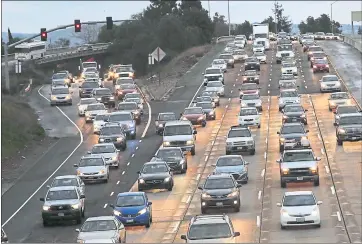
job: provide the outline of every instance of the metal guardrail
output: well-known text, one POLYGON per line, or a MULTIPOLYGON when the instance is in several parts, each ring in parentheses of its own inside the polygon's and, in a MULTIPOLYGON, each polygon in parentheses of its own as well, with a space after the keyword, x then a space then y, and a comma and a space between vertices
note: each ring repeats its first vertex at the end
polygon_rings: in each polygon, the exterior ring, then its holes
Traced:
POLYGON ((346 35, 342 36, 344 42, 355 48, 362 53, 362 35, 346 35))
POLYGON ((216 42, 219 43, 220 42, 233 40, 235 37, 236 36, 232 35, 230 36, 221 36, 216 39, 216 42))

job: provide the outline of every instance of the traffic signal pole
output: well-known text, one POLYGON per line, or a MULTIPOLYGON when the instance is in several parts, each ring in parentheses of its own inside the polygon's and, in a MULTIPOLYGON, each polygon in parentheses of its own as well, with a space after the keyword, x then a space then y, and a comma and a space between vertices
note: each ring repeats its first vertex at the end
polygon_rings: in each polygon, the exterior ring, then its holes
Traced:
MULTIPOLYGON (((5 75, 5 85, 8 92, 10 93, 10 81, 9 74, 8 55, 8 49, 12 47, 14 47, 20 44, 41 36, 41 33, 21 40, 10 45, 7 45, 7 43, 4 44, 4 59, 5 65, 4 69, 5 75)), ((72 24, 65 25, 54 28, 47 31, 45 32, 50 33, 58 30, 65 29, 75 26, 73 22, 72 24)), ((83 25, 106 24, 108 22, 106 21, 90 21, 86 22, 81 22, 82 26, 83 25)), ((113 22, 120 22, 131 21, 133 20, 113 20, 113 22)))

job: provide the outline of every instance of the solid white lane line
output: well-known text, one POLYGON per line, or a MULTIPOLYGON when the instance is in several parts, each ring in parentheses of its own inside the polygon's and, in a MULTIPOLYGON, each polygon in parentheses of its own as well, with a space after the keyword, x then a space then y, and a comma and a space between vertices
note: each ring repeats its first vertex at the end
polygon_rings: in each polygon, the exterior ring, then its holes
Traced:
POLYGON ((152 116, 151 108, 150 104, 146 101, 146 105, 148 106, 148 114, 149 112, 148 116, 148 120, 145 128, 141 136, 141 138, 144 138, 147 132, 151 122, 151 114, 152 116))
POLYGON ((174 228, 173 228, 172 232, 175 233, 178 229, 181 223, 181 222, 180 220, 174 228))

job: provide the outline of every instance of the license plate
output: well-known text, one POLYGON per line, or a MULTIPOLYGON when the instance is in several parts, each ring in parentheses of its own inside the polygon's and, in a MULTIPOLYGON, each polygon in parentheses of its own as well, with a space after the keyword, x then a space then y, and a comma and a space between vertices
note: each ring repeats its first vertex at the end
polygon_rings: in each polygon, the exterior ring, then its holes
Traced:
POLYGON ((126 223, 133 223, 135 221, 132 219, 128 219, 127 218, 126 223))
POLYGON ((296 144, 294 143, 286 143, 285 146, 288 147, 292 147, 296 144))
POLYGON ((237 147, 238 150, 244 149, 246 147, 237 147))
POLYGON ((295 122, 298 120, 295 118, 293 118, 292 121, 295 122))
POLYGON ((305 220, 305 218, 296 218, 296 221, 299 222, 304 222, 305 220))
POLYGON ((58 216, 64 216, 64 213, 58 213, 58 216))
POLYGON ((251 66, 251 68, 254 68, 254 66, 251 66))
POLYGON ((301 181, 302 179, 303 181, 303 177, 297 177, 297 180, 301 181))
POLYGON ((217 201, 216 206, 223 206, 223 203, 222 202, 218 202, 217 201))

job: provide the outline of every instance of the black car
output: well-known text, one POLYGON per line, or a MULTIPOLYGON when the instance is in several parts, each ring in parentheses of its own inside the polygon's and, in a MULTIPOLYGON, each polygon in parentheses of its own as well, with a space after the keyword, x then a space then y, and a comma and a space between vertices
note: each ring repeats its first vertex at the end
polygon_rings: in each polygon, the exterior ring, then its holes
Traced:
POLYGON ((286 123, 282 125, 280 132, 278 130, 277 134, 279 135, 279 149, 281 153, 285 150, 289 149, 306 148, 310 148, 310 144, 306 134, 310 131, 305 129, 303 124, 299 123, 286 123))
POLYGON ((213 100, 213 101, 215 104, 215 106, 220 106, 220 98, 216 91, 204 91, 201 95, 201 97, 206 96, 210 96, 213 100))
POLYGON ((139 174, 138 181, 138 191, 143 191, 147 189, 167 189, 168 191, 172 191, 174 185, 173 176, 173 175, 170 168, 166 162, 155 161, 153 162, 148 162, 143 165, 142 170, 137 172, 139 174))
POLYGON ((92 97, 93 90, 97 88, 99 88, 99 84, 96 82, 83 82, 83 84, 81 85, 79 85, 79 97, 82 98, 87 98, 92 97))
POLYGON ((127 136, 125 131, 123 127, 118 124, 114 123, 106 123, 101 129, 99 134, 98 143, 114 143, 114 144, 117 148, 121 148, 123 151, 126 150, 127 146, 127 136))
POLYGON ((288 104, 290 105, 286 105, 282 111, 283 113, 282 123, 287 123, 300 122, 305 125, 309 124, 307 122, 306 112, 309 110, 303 108, 300 104, 288 104))
POLYGON ((197 107, 201 107, 205 113, 206 115, 206 119, 209 120, 215 120, 216 118, 215 108, 214 107, 212 102, 202 101, 204 102, 197 102, 195 106, 197 107))
POLYGON ((201 213, 205 214, 209 208, 233 208, 235 212, 240 212, 240 190, 241 184, 238 184, 234 179, 232 175, 228 174, 212 174, 207 177, 203 186, 197 188, 202 191, 201 196, 201 213))
POLYGON ((175 113, 171 112, 167 112, 165 113, 159 113, 157 119, 158 120, 155 120, 156 133, 160 135, 164 134, 163 133, 164 127, 167 121, 173 121, 177 120, 175 113))
POLYGON ((2 228, 1 230, 1 243, 8 243, 8 238, 4 230, 2 228))
POLYGON ((340 117, 342 114, 346 114, 357 113, 362 112, 362 111, 359 110, 357 106, 353 105, 339 105, 333 113, 335 114, 335 123, 338 123, 338 121, 340 117))
POLYGON ((260 71, 260 64, 259 60, 255 57, 250 57, 245 60, 245 71, 250 70, 256 70, 260 71))
POLYGON ((186 173, 188 165, 187 164, 187 158, 180 147, 165 147, 159 149, 151 160, 152 162, 155 161, 159 161, 166 162, 171 169, 171 170, 175 172, 186 173))
POLYGON ((338 121, 333 124, 338 127, 336 129, 336 133, 337 141, 338 145, 343 145, 344 140, 345 141, 351 141, 349 142, 358 141, 362 141, 362 113, 353 113, 348 114, 341 114, 338 121))
POLYGON ((243 83, 254 83, 259 84, 259 76, 256 71, 257 70, 246 70, 243 76, 243 83))
POLYGON ((110 89, 106 88, 98 88, 93 90, 93 94, 92 97, 96 98, 98 102, 100 102, 107 106, 111 107, 115 107, 115 99, 110 89))

